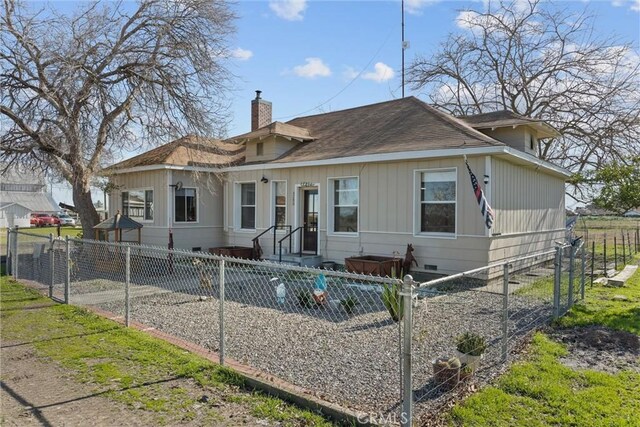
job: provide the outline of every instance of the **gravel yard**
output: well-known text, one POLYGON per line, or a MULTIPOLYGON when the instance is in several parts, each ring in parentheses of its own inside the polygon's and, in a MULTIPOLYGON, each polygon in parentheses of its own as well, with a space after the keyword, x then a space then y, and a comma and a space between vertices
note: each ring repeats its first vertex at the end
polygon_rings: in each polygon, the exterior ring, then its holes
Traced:
MULTIPOLYGON (((315 276, 307 273, 289 272, 283 281, 288 292, 282 305, 276 301, 275 284, 268 280, 277 272, 255 268, 231 267, 226 271, 224 313, 226 354, 233 359, 311 390, 320 397, 358 410, 377 414, 398 412, 400 397, 399 350, 399 326, 392 321, 380 298, 380 284, 355 282, 339 277, 327 277, 328 302, 320 307, 302 307, 296 294, 303 290, 309 292, 314 288, 315 276), (338 301, 354 298, 358 301, 354 314, 348 314, 338 301)), ((472 381, 475 386, 484 384, 505 368, 501 361, 501 321, 502 295, 468 289, 420 298, 414 306, 413 355, 413 381, 416 399, 416 413, 420 415, 439 409, 455 392, 443 392, 433 381, 431 361, 439 356, 452 356, 455 348, 455 336, 469 330, 485 335, 490 345, 482 365, 472 381)), ((202 284, 200 275, 191 268, 180 272, 180 278, 165 279, 158 289, 160 293, 135 297, 136 285, 132 285, 131 319, 148 325, 216 351, 219 347, 219 289, 216 271, 210 271, 211 282, 202 284), (166 287, 176 290, 166 294, 166 287)), ((512 295, 509 302, 509 348, 516 346, 526 334, 549 319, 552 306, 534 298, 512 295)), ((119 313, 123 312, 122 298, 97 304, 100 308, 119 313)))

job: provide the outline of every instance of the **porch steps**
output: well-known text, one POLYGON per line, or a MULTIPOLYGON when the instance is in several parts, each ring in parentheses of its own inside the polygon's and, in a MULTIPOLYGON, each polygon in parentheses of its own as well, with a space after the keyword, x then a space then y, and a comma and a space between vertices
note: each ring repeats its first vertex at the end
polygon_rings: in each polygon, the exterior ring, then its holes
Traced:
MULTIPOLYGON (((321 265, 322 261, 322 255, 310 255, 302 254, 302 256, 295 254, 283 254, 281 263, 286 264, 307 267, 317 267, 321 265)), ((269 255, 268 259, 271 261, 279 262, 279 258, 278 254, 269 255)))

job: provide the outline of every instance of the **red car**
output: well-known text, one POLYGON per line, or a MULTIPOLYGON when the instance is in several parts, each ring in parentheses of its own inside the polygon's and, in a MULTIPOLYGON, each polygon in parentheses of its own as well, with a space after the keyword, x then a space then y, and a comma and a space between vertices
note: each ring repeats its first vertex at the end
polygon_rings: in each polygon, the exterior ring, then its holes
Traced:
POLYGON ((36 214, 31 214, 30 223, 31 226, 33 227, 37 227, 41 226, 42 223, 36 214))
POLYGON ((48 214, 41 213, 39 214, 35 214, 38 221, 38 224, 35 226, 52 226, 56 225, 56 219, 51 216, 48 214))

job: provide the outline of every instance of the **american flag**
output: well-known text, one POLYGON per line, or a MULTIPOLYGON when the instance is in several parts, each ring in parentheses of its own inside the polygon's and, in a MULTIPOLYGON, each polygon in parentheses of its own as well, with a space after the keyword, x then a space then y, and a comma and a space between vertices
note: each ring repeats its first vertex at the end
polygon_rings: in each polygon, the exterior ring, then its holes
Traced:
POLYGON ((488 229, 491 229, 494 221, 494 213, 487 201, 482 189, 480 186, 476 177, 472 171, 467 161, 465 160, 466 165, 471 179, 471 181, 475 196, 480 207, 481 212, 485 220, 485 224, 488 229))

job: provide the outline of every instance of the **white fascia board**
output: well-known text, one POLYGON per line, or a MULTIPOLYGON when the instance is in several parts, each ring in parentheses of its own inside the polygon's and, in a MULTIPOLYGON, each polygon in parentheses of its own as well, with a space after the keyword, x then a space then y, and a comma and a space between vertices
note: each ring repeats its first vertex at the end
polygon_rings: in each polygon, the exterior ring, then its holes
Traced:
POLYGON ((565 177, 569 177, 573 174, 566 169, 543 160, 525 152, 509 147, 505 147, 505 153, 512 156, 536 166, 536 168, 542 168, 565 177))
POLYGON ((345 164, 383 162, 408 160, 427 159, 481 155, 510 155, 534 166, 565 177, 572 176, 569 171, 516 149, 506 146, 492 146, 490 147, 462 148, 397 152, 315 160, 283 163, 265 163, 218 168, 168 165, 149 165, 117 170, 112 172, 113 175, 128 173, 167 169, 172 170, 194 171, 207 173, 224 172, 237 172, 242 171, 279 169, 345 164))

